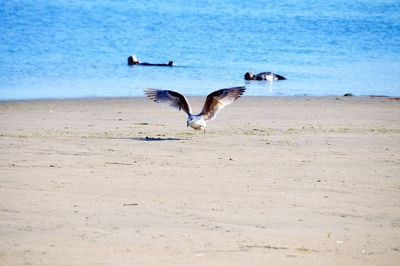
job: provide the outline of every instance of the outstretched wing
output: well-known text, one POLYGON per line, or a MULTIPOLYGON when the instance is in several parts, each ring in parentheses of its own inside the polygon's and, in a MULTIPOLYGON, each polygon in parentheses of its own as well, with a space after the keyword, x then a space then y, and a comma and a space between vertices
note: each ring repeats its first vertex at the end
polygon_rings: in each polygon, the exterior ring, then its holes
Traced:
POLYGON ((164 90, 152 89, 149 88, 144 90, 144 92, 148 98, 152 99, 155 102, 160 103, 164 103, 172 107, 177 109, 182 110, 187 114, 189 115, 191 112, 191 108, 187 100, 184 96, 179 93, 172 91, 168 90, 164 90))
POLYGON ((222 89, 215 91, 207 96, 206 100, 200 115, 202 115, 205 120, 211 120, 215 118, 217 113, 223 108, 228 105, 232 103, 240 97, 245 91, 245 86, 235 87, 222 89))

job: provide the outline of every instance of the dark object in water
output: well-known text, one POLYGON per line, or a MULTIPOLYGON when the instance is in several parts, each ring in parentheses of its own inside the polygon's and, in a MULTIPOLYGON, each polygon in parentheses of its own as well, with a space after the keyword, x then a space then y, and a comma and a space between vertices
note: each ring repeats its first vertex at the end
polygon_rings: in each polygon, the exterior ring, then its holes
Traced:
POLYGON ((270 81, 275 80, 286 80, 286 78, 280 75, 270 72, 262 72, 256 75, 250 72, 246 72, 244 76, 244 79, 247 80, 266 80, 270 81))
POLYGON ((352 93, 345 93, 343 96, 347 97, 354 96, 352 93))
POLYGON ((132 55, 128 57, 127 62, 128 60, 128 65, 135 65, 152 66, 173 66, 173 61, 169 61, 168 64, 154 64, 145 62, 141 62, 137 59, 135 55, 132 55))

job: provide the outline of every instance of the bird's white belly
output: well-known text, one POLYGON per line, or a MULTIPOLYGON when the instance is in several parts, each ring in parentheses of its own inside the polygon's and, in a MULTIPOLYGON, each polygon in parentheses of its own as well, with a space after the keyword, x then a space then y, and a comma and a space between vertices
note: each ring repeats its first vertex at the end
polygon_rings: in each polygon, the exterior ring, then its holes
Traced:
POLYGON ((206 122, 201 117, 193 119, 190 123, 189 126, 196 130, 203 130, 206 126, 206 122))
POLYGON ((271 81, 275 80, 275 77, 271 74, 269 75, 267 75, 266 78, 267 81, 271 81))

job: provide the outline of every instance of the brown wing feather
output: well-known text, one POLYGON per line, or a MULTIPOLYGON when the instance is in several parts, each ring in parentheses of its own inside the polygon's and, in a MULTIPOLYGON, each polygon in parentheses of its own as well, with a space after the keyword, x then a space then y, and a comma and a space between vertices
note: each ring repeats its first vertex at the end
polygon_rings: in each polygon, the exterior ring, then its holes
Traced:
POLYGON ((205 120, 211 120, 215 118, 217 113, 223 108, 228 105, 232 103, 240 97, 245 91, 245 86, 235 87, 222 89, 215 91, 207 96, 206 100, 200 115, 202 115, 205 120))
POLYGON ((148 88, 150 89, 145 89, 144 92, 148 98, 152 99, 155 102, 160 103, 164 103, 172 107, 177 109, 182 110, 187 114, 191 114, 191 108, 186 98, 181 94, 180 93, 168 90, 164 90, 152 89, 148 88))

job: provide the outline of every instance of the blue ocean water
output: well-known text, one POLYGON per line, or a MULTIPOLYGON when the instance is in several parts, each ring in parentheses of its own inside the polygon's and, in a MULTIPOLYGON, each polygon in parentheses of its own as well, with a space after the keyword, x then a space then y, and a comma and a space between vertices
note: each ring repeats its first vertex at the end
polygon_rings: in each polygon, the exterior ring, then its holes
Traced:
POLYGON ((258 1, 225 0, 193 1, 176 0, 166 1, 130 1, 26 0, 8 0, 0 2, 0 99, 25 99, 79 97, 138 96, 147 87, 177 90, 188 95, 205 95, 218 88, 247 85, 247 95, 341 95, 348 92, 358 95, 400 95, 400 0, 362 0, 302 1, 298 0, 258 1), (271 71, 287 77, 286 81, 265 82, 259 81, 245 82, 243 76, 246 71, 256 72, 271 71), (142 62, 163 63, 173 60, 176 67, 160 67, 128 66, 126 60, 130 54, 135 54, 142 62))

